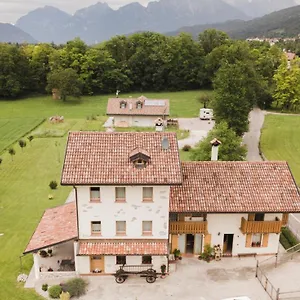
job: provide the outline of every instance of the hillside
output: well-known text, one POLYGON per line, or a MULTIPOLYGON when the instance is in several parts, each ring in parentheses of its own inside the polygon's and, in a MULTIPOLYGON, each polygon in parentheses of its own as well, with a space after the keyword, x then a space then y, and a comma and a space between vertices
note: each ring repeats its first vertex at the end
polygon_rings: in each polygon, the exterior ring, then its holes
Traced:
POLYGON ((229 34, 230 37, 237 39, 245 39, 249 37, 293 37, 297 36, 300 32, 300 24, 299 20, 300 14, 300 5, 298 5, 266 15, 260 18, 258 18, 248 21, 238 21, 236 20, 223 23, 219 23, 184 27, 176 31, 167 33, 169 35, 176 35, 180 32, 186 32, 190 33, 195 37, 201 32, 209 28, 214 28, 218 30, 221 30, 229 34))
POLYGON ((17 21, 16 26, 27 32, 41 42, 48 42, 63 43, 76 37, 79 37, 87 43, 92 44, 106 40, 116 35, 127 34, 138 31, 146 31, 167 32, 185 26, 192 26, 201 23, 203 24, 211 22, 222 22, 227 20, 238 19, 248 20, 250 18, 238 9, 222 0, 161 0, 157 2, 150 2, 146 8, 137 2, 128 4, 116 10, 111 9, 107 3, 99 3, 77 11, 74 15, 70 15, 54 7, 47 6, 35 10, 22 17, 17 21))
POLYGON ((17 27, 14 26, 10 24, 4 23, 0 23, 0 42, 20 43, 25 43, 23 42, 32 43, 36 43, 36 40, 31 36, 17 27))

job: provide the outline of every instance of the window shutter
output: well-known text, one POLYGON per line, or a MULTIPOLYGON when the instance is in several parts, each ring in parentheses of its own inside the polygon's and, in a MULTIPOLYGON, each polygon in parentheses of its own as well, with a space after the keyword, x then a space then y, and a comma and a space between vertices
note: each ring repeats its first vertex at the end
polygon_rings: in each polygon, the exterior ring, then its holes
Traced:
POLYGON ((248 221, 254 221, 255 219, 255 214, 253 213, 249 213, 248 216, 248 221))
POLYGON ((268 247, 269 235, 270 234, 263 234, 262 248, 263 247, 268 247))
POLYGON ((252 234, 246 234, 246 243, 245 247, 251 247, 252 239, 252 234))
POLYGON ((172 250, 172 254, 174 250, 177 249, 178 249, 178 236, 177 234, 173 234, 171 238, 172 250))
POLYGON ((285 213, 282 215, 282 226, 286 226, 288 222, 289 214, 285 213))
POLYGON ((204 245, 208 245, 206 244, 211 245, 211 234, 206 234, 204 240, 204 245))

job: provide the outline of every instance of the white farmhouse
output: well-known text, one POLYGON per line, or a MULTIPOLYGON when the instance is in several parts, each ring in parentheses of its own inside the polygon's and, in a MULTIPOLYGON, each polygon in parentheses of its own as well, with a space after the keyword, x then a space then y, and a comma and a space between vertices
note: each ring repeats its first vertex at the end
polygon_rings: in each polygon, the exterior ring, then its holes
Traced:
POLYGON ((175 133, 124 133, 74 132, 69 134, 61 183, 73 187, 76 201, 62 206, 46 210, 24 253, 33 253, 36 278, 46 278, 53 276, 81 274, 112 274, 122 265, 152 266, 159 272, 162 265, 168 265, 168 255, 178 248, 184 254, 200 255, 206 245, 219 245, 224 256, 254 255, 273 254, 278 252, 280 231, 287 221, 289 213, 300 212, 300 194, 287 163, 283 162, 180 162, 176 137, 175 133), (52 255, 47 255, 49 248, 52 255))
POLYGON ((115 127, 154 127, 155 123, 158 118, 165 120, 169 115, 169 99, 148 99, 142 96, 138 98, 109 98, 107 106, 107 115, 113 118, 115 127))

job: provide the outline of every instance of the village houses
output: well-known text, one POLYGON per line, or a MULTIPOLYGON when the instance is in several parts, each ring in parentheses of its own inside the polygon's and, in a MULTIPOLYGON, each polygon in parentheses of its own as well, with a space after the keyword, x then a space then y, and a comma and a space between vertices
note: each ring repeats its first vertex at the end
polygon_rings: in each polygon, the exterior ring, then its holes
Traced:
POLYGON ((33 253, 36 279, 62 273, 64 275, 113 274, 121 265, 134 265, 149 266, 159 272, 162 265, 168 266, 170 255, 176 248, 184 255, 199 255, 204 249, 205 245, 219 245, 224 256, 255 255, 274 254, 278 252, 280 230, 287 222, 289 213, 300 212, 300 195, 292 174, 286 162, 224 162, 220 161, 200 162, 180 162, 176 133, 167 132, 137 133, 70 132, 68 139, 61 181, 62 185, 73 186, 75 201, 46 211, 27 246, 24 253, 33 253))

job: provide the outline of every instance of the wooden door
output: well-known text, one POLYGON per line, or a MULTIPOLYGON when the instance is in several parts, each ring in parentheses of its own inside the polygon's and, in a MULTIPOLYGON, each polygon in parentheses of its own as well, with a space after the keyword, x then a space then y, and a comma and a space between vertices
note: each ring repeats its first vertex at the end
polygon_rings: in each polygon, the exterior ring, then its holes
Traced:
POLYGON ((91 256, 90 259, 90 271, 93 273, 104 273, 104 256, 102 255, 98 255, 100 256, 91 256))

